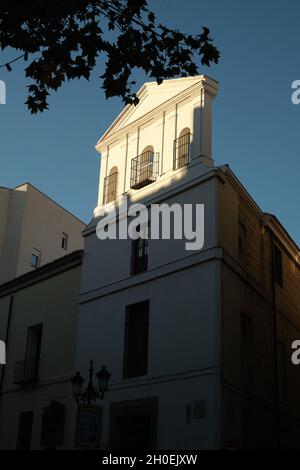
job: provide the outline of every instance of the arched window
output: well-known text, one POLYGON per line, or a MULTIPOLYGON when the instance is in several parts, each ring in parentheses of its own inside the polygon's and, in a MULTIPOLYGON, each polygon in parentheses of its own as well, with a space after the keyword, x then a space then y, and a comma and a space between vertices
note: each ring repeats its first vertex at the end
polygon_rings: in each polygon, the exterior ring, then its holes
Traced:
POLYGON ((142 153, 136 157, 132 159, 131 164, 131 188, 135 189, 139 189, 146 185, 150 184, 156 180, 158 169, 158 154, 155 154, 153 145, 149 145, 143 149, 142 153))
POLYGON ((111 168, 111 169, 108 176, 104 179, 104 187, 103 204, 107 204, 116 200, 117 192, 117 188, 118 170, 117 166, 115 166, 111 168))
POLYGON ((180 132, 178 139, 177 138, 174 142, 174 169, 177 169, 182 167, 188 164, 190 159, 190 138, 191 134, 190 129, 187 127, 180 132))
POLYGON ((140 180, 142 181, 151 180, 153 172, 154 156, 154 150, 153 146, 150 145, 145 148, 144 149, 140 156, 140 180))

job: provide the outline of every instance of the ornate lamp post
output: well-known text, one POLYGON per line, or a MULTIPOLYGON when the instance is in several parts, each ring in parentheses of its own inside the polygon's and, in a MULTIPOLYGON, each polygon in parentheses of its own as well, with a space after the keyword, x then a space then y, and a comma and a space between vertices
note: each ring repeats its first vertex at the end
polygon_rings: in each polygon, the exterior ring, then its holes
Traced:
POLYGON ((111 374, 107 371, 105 366, 102 366, 101 370, 96 374, 98 381, 98 389, 95 388, 93 384, 93 377, 94 373, 93 362, 91 359, 90 363, 89 374, 89 381, 86 389, 82 392, 82 387, 84 382, 83 378, 77 370, 76 374, 72 377, 71 381, 73 389, 73 395, 75 399, 77 404, 82 403, 82 404, 86 403, 89 405, 98 399, 103 400, 105 393, 108 389, 108 385, 111 374))

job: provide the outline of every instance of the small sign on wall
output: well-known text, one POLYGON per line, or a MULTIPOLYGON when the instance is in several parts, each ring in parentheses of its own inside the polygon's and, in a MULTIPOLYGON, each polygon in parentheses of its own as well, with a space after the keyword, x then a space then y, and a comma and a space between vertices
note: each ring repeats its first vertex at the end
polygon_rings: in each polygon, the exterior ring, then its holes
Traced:
POLYGON ((76 428, 75 443, 76 447, 87 448, 99 448, 100 444, 102 423, 102 415, 103 409, 100 407, 89 405, 79 405, 77 411, 77 419, 76 428))

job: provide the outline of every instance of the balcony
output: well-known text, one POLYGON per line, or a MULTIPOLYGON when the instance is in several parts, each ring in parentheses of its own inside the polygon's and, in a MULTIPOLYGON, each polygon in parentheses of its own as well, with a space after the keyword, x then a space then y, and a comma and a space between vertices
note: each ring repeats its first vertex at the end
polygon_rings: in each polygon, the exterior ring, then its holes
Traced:
POLYGON ((34 358, 29 358, 22 361, 18 361, 15 365, 14 378, 14 384, 25 384, 33 382, 38 380, 38 373, 40 358, 38 357, 32 357, 34 358))
POLYGON ((131 174, 130 187, 133 189, 139 189, 156 181, 158 174, 159 164, 159 154, 151 151, 145 151, 140 155, 132 159, 131 164, 131 174))
POLYGON ((191 133, 185 133, 185 134, 174 140, 174 147, 173 164, 174 170, 181 168, 188 164, 190 160, 190 149, 191 133))

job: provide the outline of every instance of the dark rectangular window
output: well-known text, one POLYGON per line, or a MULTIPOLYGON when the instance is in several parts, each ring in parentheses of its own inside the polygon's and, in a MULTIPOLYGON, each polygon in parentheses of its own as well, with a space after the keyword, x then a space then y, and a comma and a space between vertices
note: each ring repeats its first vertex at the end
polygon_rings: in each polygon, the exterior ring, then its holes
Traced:
POLYGON ((283 279, 282 260, 282 253, 280 249, 275 245, 274 248, 274 279, 277 284, 282 287, 283 285, 283 279))
POLYGON ((43 324, 39 324, 37 325, 31 326, 28 328, 27 341, 26 354, 26 358, 38 357, 40 356, 41 342, 42 336, 43 324))
POLYGON ((31 260, 31 267, 36 268, 38 268, 40 266, 41 256, 41 252, 38 250, 34 248, 32 249, 31 260))
POLYGON ((239 258, 239 262, 244 268, 246 265, 246 252, 247 248, 246 243, 246 229, 244 225, 240 222, 238 224, 238 238, 239 258))
POLYGON ((188 130, 184 130, 179 137, 180 138, 175 139, 174 143, 173 152, 173 166, 174 170, 181 168, 188 164, 190 159, 190 141, 191 135, 189 131, 188 130))
POLYGON ((64 432, 65 424, 65 420, 66 408, 64 404, 56 400, 52 400, 48 406, 43 408, 42 419, 41 444, 47 450, 56 450, 58 446, 63 445, 64 432))
POLYGON ((42 336, 43 324, 37 324, 39 325, 32 326, 28 328, 27 338, 27 342, 25 358, 23 369, 23 374, 22 381, 25 382, 34 380, 38 378, 38 373, 40 360, 40 356, 42 336))
POLYGON ((148 239, 146 239, 138 238, 137 240, 133 240, 132 243, 132 274, 135 274, 143 272, 147 270, 148 266, 148 239))
POLYGON ((247 388, 251 386, 253 381, 253 330, 252 319, 248 316, 243 313, 241 313, 241 367, 241 376, 242 386, 247 388))
POLYGON ((63 250, 67 251, 68 245, 68 236, 67 234, 63 232, 62 237, 61 245, 62 249, 65 249, 63 250))
POLYGON ((277 340, 276 342, 277 354, 277 364, 278 384, 278 388, 279 400, 282 402, 286 401, 287 395, 287 367, 286 369, 287 362, 286 353, 284 344, 277 340))
POLYGON ((117 188, 118 172, 114 167, 106 178, 104 178, 104 187, 103 200, 103 204, 107 204, 116 200, 117 192, 117 188))
POLYGON ((148 335, 149 313, 149 300, 143 302, 137 303, 126 307, 125 324, 124 360, 123 374, 124 378, 136 377, 144 375, 147 373, 148 354, 148 335))
POLYGON ((133 189, 139 189, 151 183, 156 181, 158 175, 159 163, 159 157, 158 153, 154 153, 154 149, 150 147, 150 149, 145 151, 141 154, 131 160, 131 170, 130 187, 133 189))
POLYGON ((17 450, 29 450, 31 446, 32 429, 33 425, 33 419, 34 415, 33 411, 29 411, 27 412, 23 412, 20 414, 19 423, 18 435, 17 442, 17 450))

